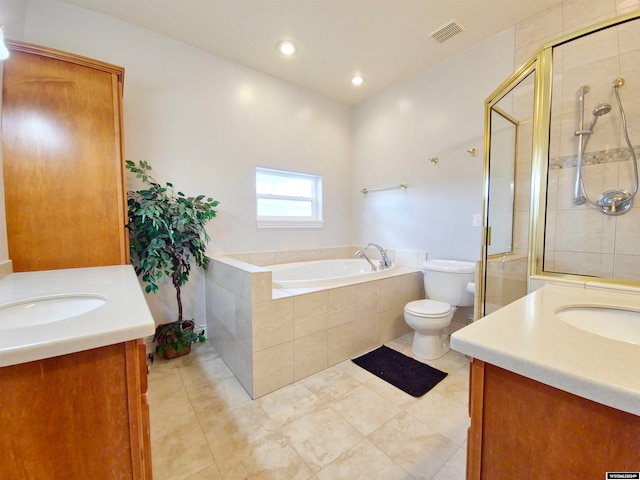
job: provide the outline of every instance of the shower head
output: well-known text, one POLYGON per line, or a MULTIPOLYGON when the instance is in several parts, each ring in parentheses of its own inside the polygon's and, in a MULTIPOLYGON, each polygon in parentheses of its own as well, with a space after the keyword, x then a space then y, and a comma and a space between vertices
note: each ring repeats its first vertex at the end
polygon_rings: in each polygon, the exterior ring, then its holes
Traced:
POLYGON ((601 116, 606 114, 610 112, 611 108, 612 108, 610 104, 604 103, 600 103, 594 108, 593 113, 594 116, 601 116))
POLYGON ((592 134, 599 117, 605 115, 611 111, 611 105, 606 103, 597 104, 593 111, 593 116, 589 128, 589 132, 592 134))

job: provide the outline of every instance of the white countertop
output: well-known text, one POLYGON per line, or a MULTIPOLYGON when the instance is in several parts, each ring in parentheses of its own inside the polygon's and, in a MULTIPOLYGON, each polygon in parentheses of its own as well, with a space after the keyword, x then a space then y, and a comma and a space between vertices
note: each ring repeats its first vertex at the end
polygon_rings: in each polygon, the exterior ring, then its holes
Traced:
POLYGON ((76 352, 145 337, 154 333, 155 325, 132 265, 111 266, 17 273, 10 274, 0 280, 0 367, 12 365, 76 352), (26 327, 2 326, 3 307, 33 299, 66 295, 94 296, 105 300, 104 304, 89 312, 55 321, 26 327))
POLYGON ((555 312, 567 305, 588 305, 619 306, 640 312, 640 293, 629 291, 591 287, 549 284, 454 333, 451 338, 451 349, 551 386, 629 413, 640 415, 640 345, 610 339, 581 330, 562 321, 555 312))

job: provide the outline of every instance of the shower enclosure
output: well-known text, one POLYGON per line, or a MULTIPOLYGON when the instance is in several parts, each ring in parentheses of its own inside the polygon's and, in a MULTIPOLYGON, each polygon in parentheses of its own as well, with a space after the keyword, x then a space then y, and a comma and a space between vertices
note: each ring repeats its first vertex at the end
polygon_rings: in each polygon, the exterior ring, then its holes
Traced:
POLYGON ((485 101, 485 225, 482 248, 481 303, 476 316, 482 316, 527 294, 530 276, 544 279, 597 280, 604 283, 640 285, 640 204, 637 200, 638 172, 636 154, 640 144, 640 41, 640 10, 589 27, 544 45, 485 101), (505 117, 514 129, 515 147, 505 140, 505 117), (503 170, 508 156, 512 165, 507 176, 503 170), (504 192, 513 189, 511 200, 505 200, 504 192), (511 227, 511 232, 504 233, 505 226, 511 227))

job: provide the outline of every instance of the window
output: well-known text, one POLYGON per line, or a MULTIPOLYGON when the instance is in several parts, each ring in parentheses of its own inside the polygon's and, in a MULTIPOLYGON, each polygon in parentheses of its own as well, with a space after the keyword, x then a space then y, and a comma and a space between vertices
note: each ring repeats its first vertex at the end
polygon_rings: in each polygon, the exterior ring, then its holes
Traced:
POLYGON ((322 215, 322 176, 316 175, 257 167, 256 176, 257 227, 319 227, 323 226, 322 215))

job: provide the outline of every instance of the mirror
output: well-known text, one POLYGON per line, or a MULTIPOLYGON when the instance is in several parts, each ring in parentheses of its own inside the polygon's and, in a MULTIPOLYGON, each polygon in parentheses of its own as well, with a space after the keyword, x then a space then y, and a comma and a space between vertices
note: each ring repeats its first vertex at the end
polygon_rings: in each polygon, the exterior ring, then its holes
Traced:
MULTIPOLYGON (((491 108, 491 119, 489 175, 490 188, 488 203, 488 212, 490 235, 487 244, 487 256, 495 255, 512 253, 513 243, 514 190, 515 184, 515 169, 517 158, 518 122, 498 106, 496 105, 491 108)), ((510 101, 510 95, 500 100, 500 103, 510 101)))

